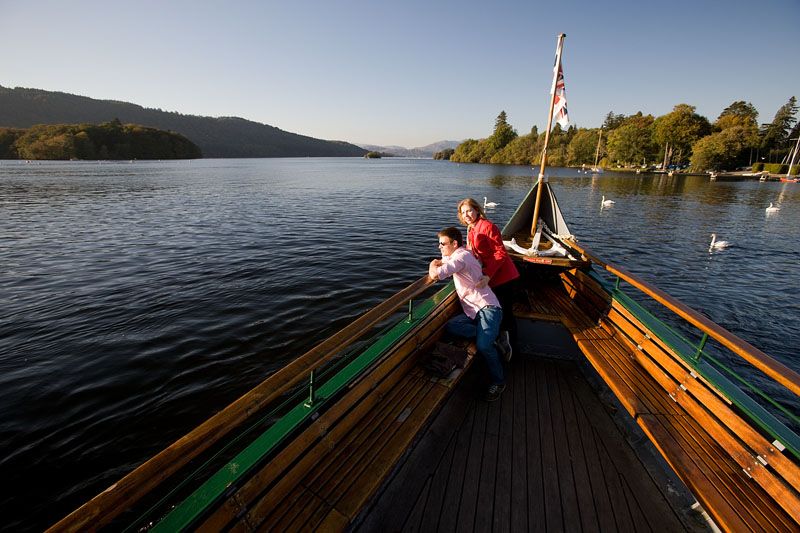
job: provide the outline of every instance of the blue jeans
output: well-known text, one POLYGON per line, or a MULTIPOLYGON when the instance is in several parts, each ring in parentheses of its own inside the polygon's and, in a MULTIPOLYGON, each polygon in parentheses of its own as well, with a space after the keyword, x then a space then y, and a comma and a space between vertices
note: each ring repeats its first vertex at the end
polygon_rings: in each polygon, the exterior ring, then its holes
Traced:
POLYGON ((498 335, 502 318, 502 310, 498 307, 488 306, 481 309, 473 320, 462 313, 448 321, 446 329, 450 334, 465 338, 475 338, 478 353, 484 358, 489 369, 490 376, 493 384, 504 384, 504 378, 503 367, 494 343, 498 335))

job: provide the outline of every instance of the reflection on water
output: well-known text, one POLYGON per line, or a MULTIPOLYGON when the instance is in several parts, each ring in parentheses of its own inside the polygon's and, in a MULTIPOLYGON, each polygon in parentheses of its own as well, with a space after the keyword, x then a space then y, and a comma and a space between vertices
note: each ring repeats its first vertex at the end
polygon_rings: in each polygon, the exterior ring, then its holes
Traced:
MULTIPOLYGON (((437 254, 435 231, 457 223, 455 205, 462 197, 487 198, 500 204, 489 215, 502 226, 524 196, 539 168, 455 164, 430 160, 278 159, 107 163, 0 163, 0 436, 5 453, 0 459, 0 476, 10 488, 0 496, 0 510, 9 528, 42 529, 262 380, 268 374, 426 271, 427 262, 437 254)), ((629 174, 577 175, 573 169, 554 169, 549 176, 571 229, 592 251, 655 284, 794 369, 799 368, 800 322, 796 299, 800 234, 800 183, 709 182, 707 178, 629 174), (708 253, 711 232, 734 243, 729 249, 708 253), (616 200, 613 207, 601 209, 601 196, 616 200), (770 201, 782 207, 778 213, 765 215, 770 201)))

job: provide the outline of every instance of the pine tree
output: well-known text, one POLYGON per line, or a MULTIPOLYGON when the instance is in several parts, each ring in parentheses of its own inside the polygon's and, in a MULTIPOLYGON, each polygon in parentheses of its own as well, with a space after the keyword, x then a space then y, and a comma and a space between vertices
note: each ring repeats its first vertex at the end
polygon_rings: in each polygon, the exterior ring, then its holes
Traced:
POLYGON ((770 150, 784 148, 789 138, 789 134, 796 121, 795 116, 798 110, 796 99, 793 95, 787 103, 782 106, 776 113, 772 122, 768 124, 762 124, 762 150, 770 150))
POLYGON ((510 142, 518 136, 516 132, 507 121, 507 116, 505 111, 501 111, 501 112, 496 119, 494 131, 491 137, 488 139, 489 145, 495 152, 505 147, 510 142))

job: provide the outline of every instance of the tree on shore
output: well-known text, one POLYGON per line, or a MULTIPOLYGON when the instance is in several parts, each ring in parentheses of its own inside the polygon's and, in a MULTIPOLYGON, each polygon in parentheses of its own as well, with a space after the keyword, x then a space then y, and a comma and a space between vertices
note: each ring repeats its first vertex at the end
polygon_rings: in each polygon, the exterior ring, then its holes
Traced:
POLYGON ((447 148, 445 149, 434 153, 433 158, 435 160, 450 160, 455 150, 452 148, 447 148))
POLYGON ((653 141, 659 146, 669 147, 672 155, 671 161, 679 165, 688 161, 691 155, 692 145, 701 138, 711 133, 711 127, 707 119, 695 113, 695 107, 687 104, 677 104, 671 112, 654 120, 653 141))
POLYGON ((481 140, 469 139, 460 144, 455 150, 451 157, 451 161, 459 162, 482 163, 487 163, 492 162, 493 157, 500 152, 510 143, 517 138, 517 133, 507 121, 507 116, 505 111, 501 111, 495 121, 494 131, 490 137, 481 140))
POLYGON ((693 146, 693 153, 690 160, 692 170, 698 171, 735 169, 748 163, 751 151, 759 146, 757 119, 758 114, 753 105, 742 101, 735 101, 723 111, 713 125, 714 133, 698 140, 693 146))
POLYGON ((36 160, 103 159, 177 159, 202 157, 199 148, 193 143, 180 134, 145 127, 134 124, 121 124, 119 119, 101 124, 72 124, 40 125, 25 129, 16 129, 0 128, 0 157, 36 160))
POLYGON ((653 159, 656 152, 656 146, 653 141, 654 119, 653 115, 644 115, 639 111, 637 114, 627 117, 621 125, 609 133, 607 143, 608 159, 622 165, 639 165, 653 159))
POLYGON ((757 118, 759 113, 751 103, 742 101, 736 101, 724 109, 713 126, 718 132, 734 126, 741 126, 758 128, 757 118))
POLYGON ((507 121, 507 116, 504 110, 496 117, 494 132, 489 138, 489 145, 495 152, 500 150, 503 148, 517 136, 516 132, 507 121))
MULTIPOLYGON (((568 146, 568 159, 573 165, 584 164, 589 165, 594 164, 595 156, 597 152, 597 147, 601 129, 585 129, 577 131, 572 140, 568 146)), ((600 148, 600 155, 602 156, 604 152, 602 145, 600 148)))
MULTIPOLYGON (((735 101, 723 110, 713 125, 704 117, 697 114, 693 105, 677 104, 670 113, 656 118, 641 112, 628 116, 609 112, 604 120, 601 158, 604 151, 606 164, 613 163, 620 166, 637 166, 662 162, 667 145, 675 163, 682 164, 689 162, 695 171, 732 169, 749 163, 754 151, 765 146, 772 146, 771 159, 779 159, 788 152, 788 139, 795 139, 800 133, 800 125, 795 118, 797 110, 796 100, 793 96, 778 112, 771 124, 763 124, 759 138, 758 112, 750 102, 735 101)), ((497 117, 492 135, 484 139, 469 139, 461 143, 454 151, 450 161, 461 162, 536 165, 540 163, 545 133, 540 134, 534 125, 529 135, 518 136, 503 110, 497 117)), ((577 166, 593 162, 600 130, 571 127, 564 131, 557 123, 552 129, 548 151, 548 163, 553 166, 577 166)))
POLYGON ((541 154, 541 148, 543 141, 541 143, 535 127, 530 134, 516 137, 500 151, 493 155, 490 162, 501 164, 532 165, 538 164, 541 154))
POLYGON ((626 118, 625 114, 616 114, 611 110, 606 116, 602 128, 603 130, 608 131, 615 129, 623 124, 626 118))
POLYGON ((776 113, 772 122, 768 124, 762 124, 761 133, 761 148, 762 154, 766 154, 768 161, 772 162, 776 162, 788 152, 789 148, 789 135, 796 121, 795 116, 798 109, 796 99, 793 95, 787 103, 782 106, 776 113))

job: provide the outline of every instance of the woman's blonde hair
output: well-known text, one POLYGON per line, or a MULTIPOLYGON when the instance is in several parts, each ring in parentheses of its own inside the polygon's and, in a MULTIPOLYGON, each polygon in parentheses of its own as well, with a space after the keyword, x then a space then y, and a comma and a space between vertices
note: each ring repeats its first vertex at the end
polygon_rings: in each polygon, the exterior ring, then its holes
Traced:
POLYGON ((485 218, 485 213, 481 205, 477 203, 474 199, 470 198, 465 198, 458 203, 457 208, 457 214, 458 218, 462 225, 467 225, 462 216, 461 209, 464 204, 468 205, 474 209, 479 213, 479 218, 485 218))

